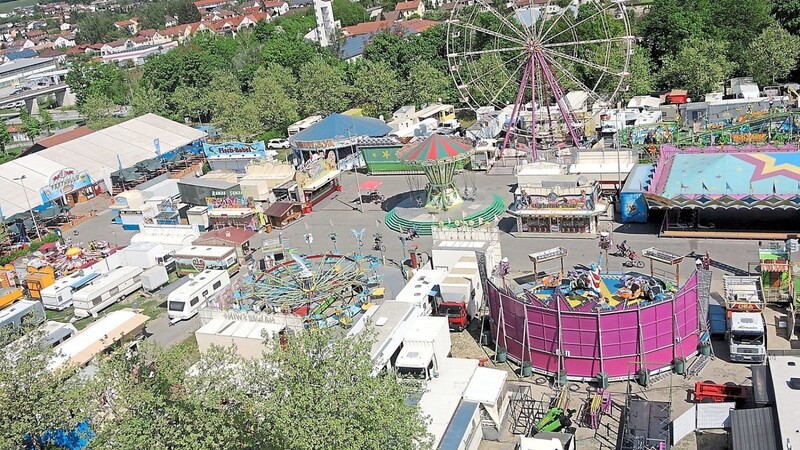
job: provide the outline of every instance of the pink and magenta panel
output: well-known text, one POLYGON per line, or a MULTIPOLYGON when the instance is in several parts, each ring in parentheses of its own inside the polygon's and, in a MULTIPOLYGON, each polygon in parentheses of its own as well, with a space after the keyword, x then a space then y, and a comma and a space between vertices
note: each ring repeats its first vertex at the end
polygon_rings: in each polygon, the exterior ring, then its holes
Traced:
POLYGON ((558 348, 563 350, 565 369, 569 378, 592 378, 605 371, 611 379, 633 376, 638 368, 635 362, 646 361, 648 369, 653 370, 670 365, 674 358, 688 356, 695 352, 698 344, 697 279, 694 273, 683 287, 671 299, 628 309, 600 312, 588 312, 572 310, 559 293, 546 304, 526 294, 525 301, 492 284, 488 292, 493 336, 499 344, 507 348, 509 357, 518 362, 530 362, 535 371, 552 375, 558 372, 558 348))

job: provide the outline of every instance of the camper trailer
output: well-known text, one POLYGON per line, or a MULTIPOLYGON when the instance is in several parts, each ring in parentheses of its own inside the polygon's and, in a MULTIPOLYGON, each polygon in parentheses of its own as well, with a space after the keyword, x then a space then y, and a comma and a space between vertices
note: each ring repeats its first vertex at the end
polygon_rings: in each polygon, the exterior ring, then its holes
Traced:
POLYGON ((57 310, 63 310, 73 304, 73 293, 79 290, 101 275, 99 273, 87 270, 81 270, 79 271, 58 279, 54 284, 45 288, 41 292, 43 305, 46 309, 57 310))
POLYGON ((201 272, 206 269, 222 270, 226 270, 231 274, 235 273, 239 268, 236 249, 232 247, 222 246, 215 246, 191 245, 181 249, 176 252, 174 257, 177 265, 177 274, 180 276, 201 272))
POLYGON ((20 300, 9 307, 5 308, 0 311, 0 335, 5 336, 5 333, 11 332, 23 325, 28 326, 33 326, 44 322, 45 318, 44 309, 39 301, 24 300, 20 300), (7 327, 13 327, 9 331, 7 327))
POLYGON ((205 270, 200 273, 192 276, 191 280, 170 293, 167 299, 168 316, 172 324, 180 321, 189 319, 196 315, 200 309, 215 299, 221 293, 230 287, 230 278, 228 272, 224 270, 205 270))
POLYGON ((91 316, 96 316, 98 312, 108 307, 142 287, 141 276, 143 271, 140 267, 122 266, 96 279, 89 285, 73 294, 74 315, 79 318, 91 316))

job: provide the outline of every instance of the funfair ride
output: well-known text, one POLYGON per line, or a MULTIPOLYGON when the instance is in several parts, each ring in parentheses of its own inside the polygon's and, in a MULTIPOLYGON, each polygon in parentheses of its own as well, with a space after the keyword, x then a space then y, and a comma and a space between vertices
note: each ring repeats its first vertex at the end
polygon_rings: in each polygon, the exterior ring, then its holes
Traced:
POLYGON ((565 7, 558 6, 556 1, 512 0, 506 13, 483 1, 458 0, 448 22, 447 55, 451 73, 463 101, 475 108, 490 106, 501 110, 511 105, 511 114, 506 122, 502 148, 498 153, 498 160, 510 145, 531 155, 533 161, 538 160, 537 139, 547 146, 561 141, 576 147, 585 146, 584 119, 576 111, 578 101, 567 98, 567 90, 583 91, 587 103, 604 102, 606 106, 613 104, 620 92, 627 88, 625 82, 634 41, 623 1, 574 1, 565 7))
POLYGON ((376 258, 365 255, 345 255, 323 254, 304 256, 292 254, 290 259, 269 269, 256 278, 252 283, 252 297, 263 302, 265 307, 275 312, 290 313, 303 317, 307 326, 323 328, 341 324, 347 326, 352 323, 352 318, 362 310, 362 306, 367 302, 372 286, 376 286, 381 277, 375 271, 380 264, 376 258))

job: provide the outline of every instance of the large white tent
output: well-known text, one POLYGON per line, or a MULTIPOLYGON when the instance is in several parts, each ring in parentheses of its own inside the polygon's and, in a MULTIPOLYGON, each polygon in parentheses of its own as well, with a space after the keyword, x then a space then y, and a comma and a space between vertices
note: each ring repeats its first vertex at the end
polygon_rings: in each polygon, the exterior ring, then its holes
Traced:
POLYGON ((63 143, 0 165, 0 210, 5 217, 28 210, 26 194, 32 208, 42 204, 40 189, 47 186, 52 175, 63 169, 73 168, 79 171, 87 171, 94 182, 102 180, 112 172, 118 170, 121 163, 123 167, 130 167, 139 162, 157 157, 154 140, 159 139, 161 152, 166 153, 205 137, 207 133, 154 114, 147 114, 110 127, 63 143), (14 179, 25 175, 23 191, 22 184, 14 179))

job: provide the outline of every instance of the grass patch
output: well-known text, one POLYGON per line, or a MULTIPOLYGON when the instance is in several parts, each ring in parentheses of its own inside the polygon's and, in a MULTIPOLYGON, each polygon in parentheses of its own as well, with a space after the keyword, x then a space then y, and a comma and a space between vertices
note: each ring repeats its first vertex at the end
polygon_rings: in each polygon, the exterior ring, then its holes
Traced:
POLYGON ((39 0, 15 0, 10 2, 0 3, 0 13, 11 12, 15 8, 20 7, 33 6, 37 4, 39 0))
MULTIPOLYGON (((166 299, 159 295, 144 295, 140 293, 136 293, 110 306, 99 313, 97 318, 89 317, 78 320, 73 323, 77 330, 81 330, 103 317, 115 311, 126 309, 134 309, 147 316, 152 320, 158 317, 166 311, 165 305, 166 299)), ((47 319, 61 322, 68 322, 74 317, 74 308, 70 307, 62 311, 46 310, 45 314, 47 319)))
POLYGON ((194 363, 200 360, 200 356, 199 347, 197 343, 195 334, 191 333, 187 338, 173 346, 173 348, 190 356, 194 363))

